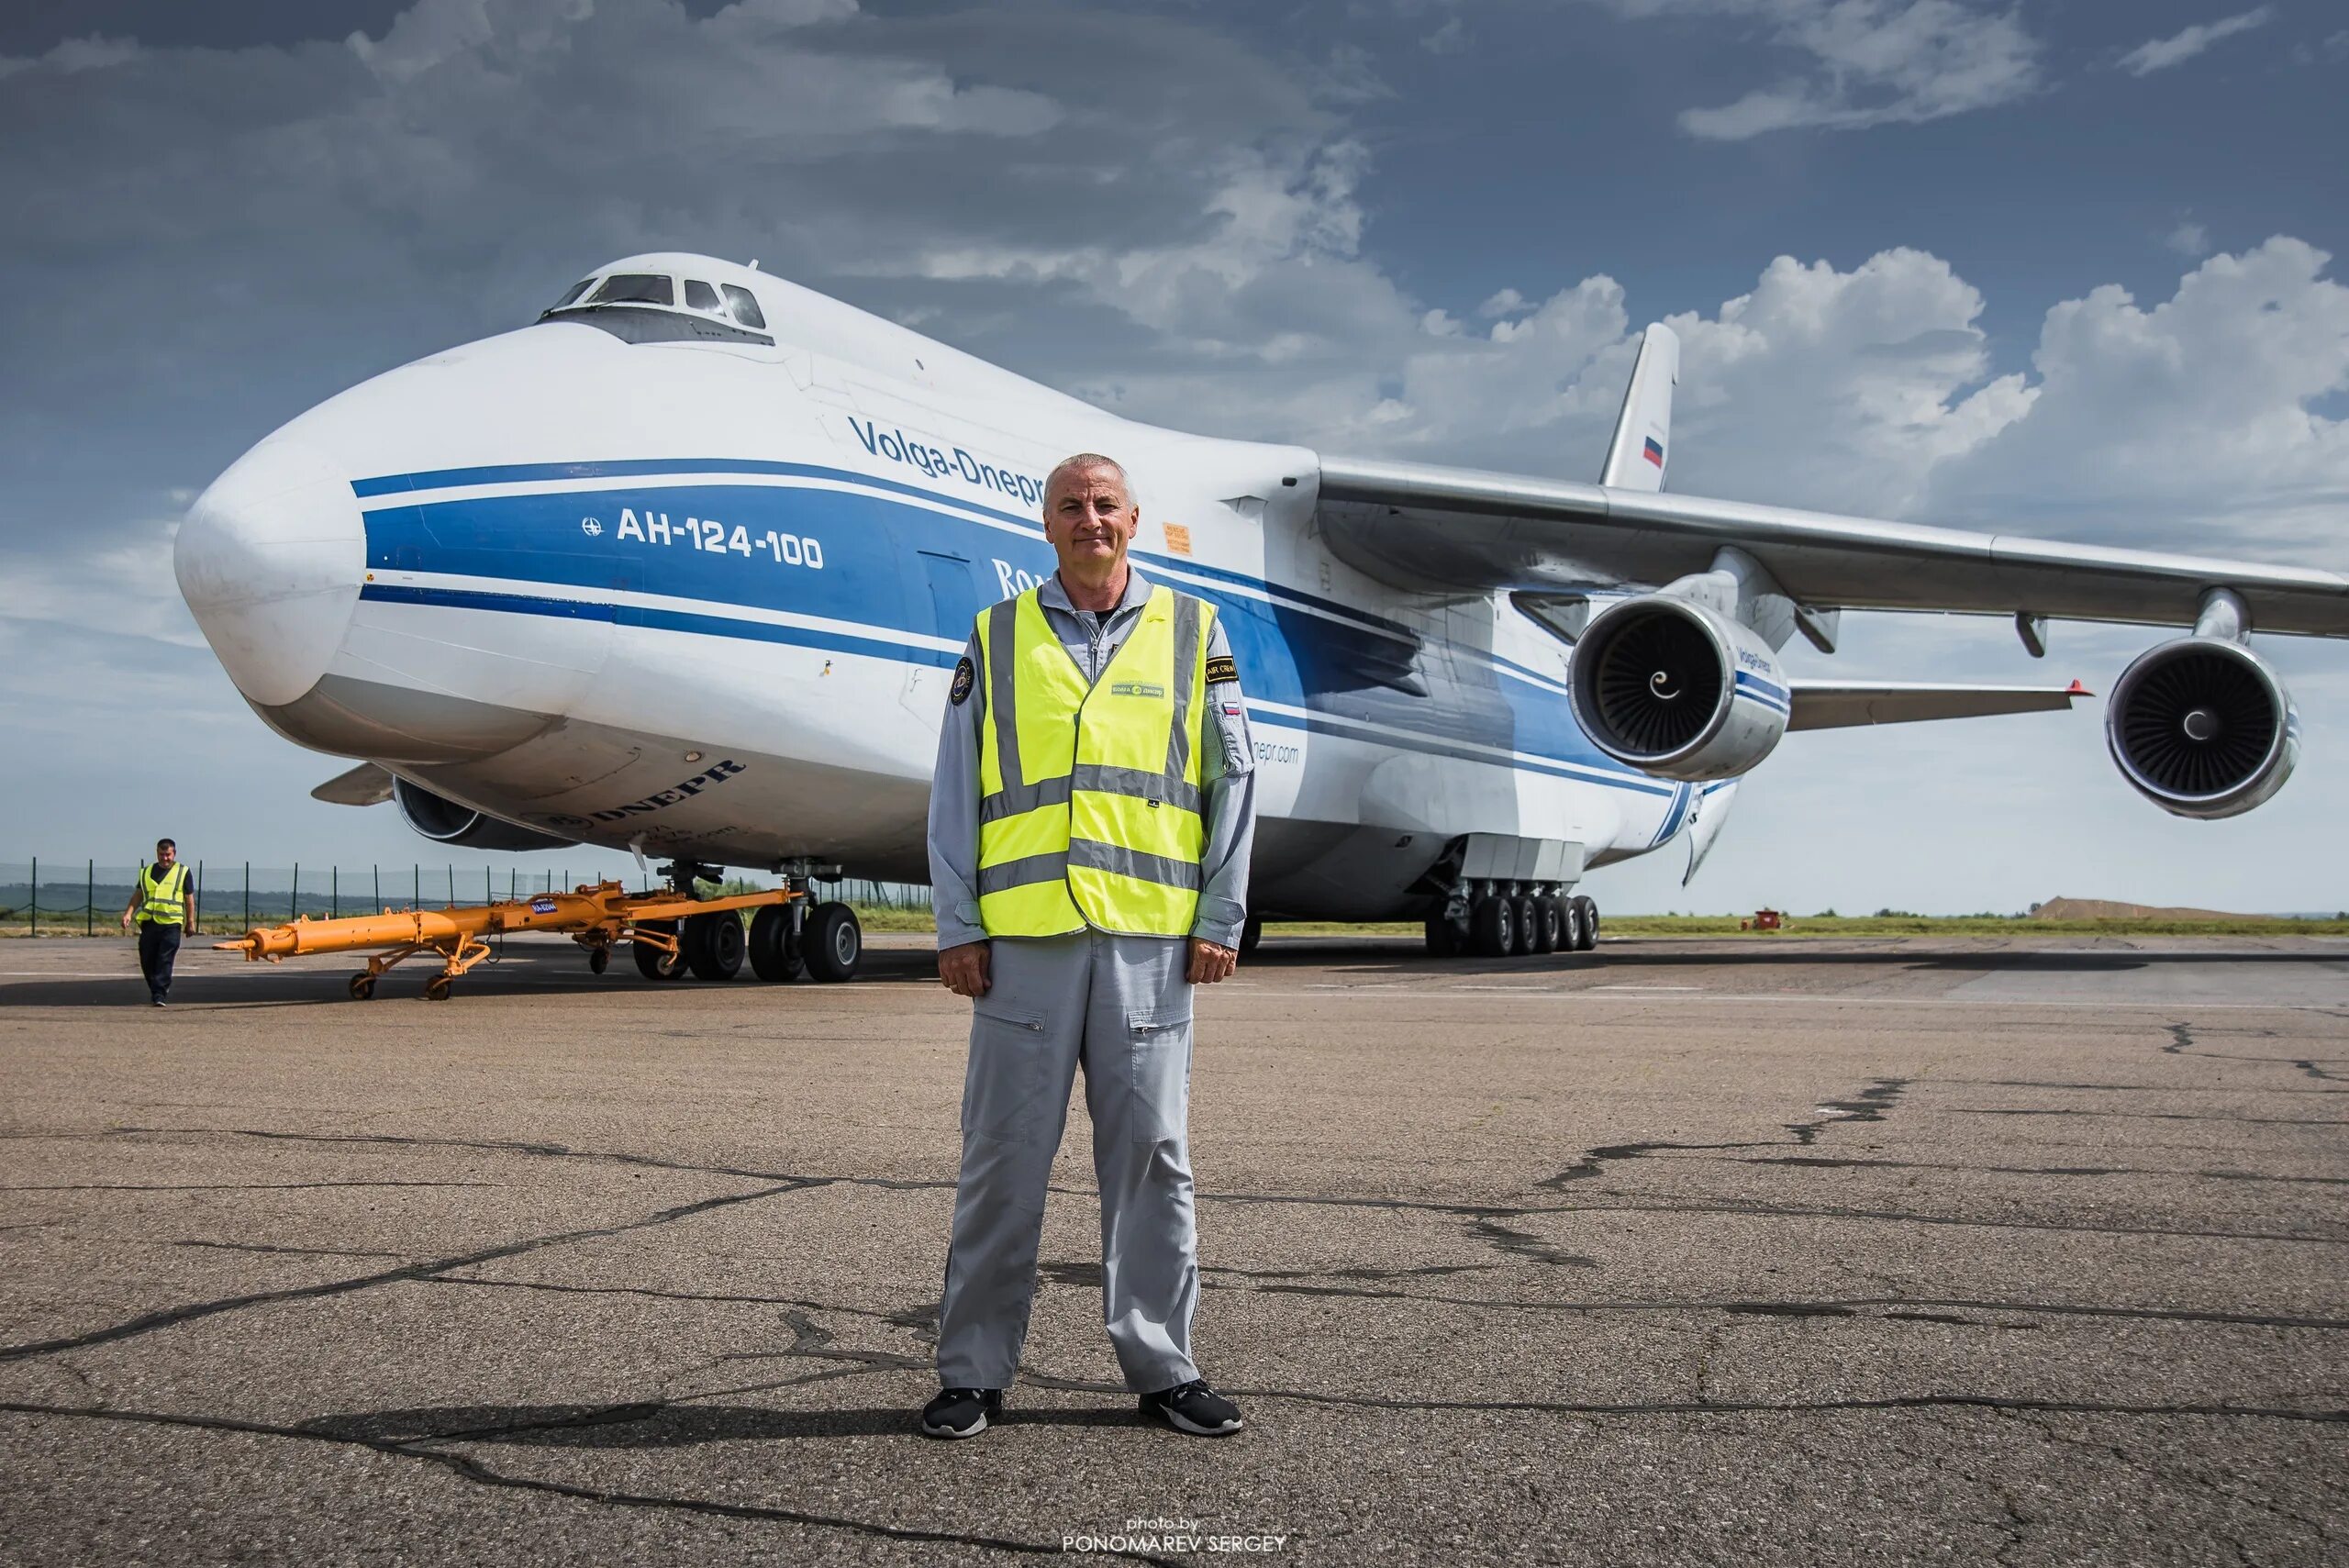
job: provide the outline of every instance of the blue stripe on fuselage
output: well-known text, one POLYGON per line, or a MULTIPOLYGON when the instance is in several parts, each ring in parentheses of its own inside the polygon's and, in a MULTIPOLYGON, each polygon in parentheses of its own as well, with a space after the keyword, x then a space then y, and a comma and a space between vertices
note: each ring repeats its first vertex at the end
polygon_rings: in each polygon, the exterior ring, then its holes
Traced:
MULTIPOLYGON (((1002 567, 1042 578, 1055 563, 1036 523, 951 497, 952 506, 1016 524, 1017 533, 896 499, 898 493, 933 503, 951 498, 870 476, 789 464, 638 463, 579 464, 448 471, 355 484, 378 504, 365 513, 368 569, 490 578, 515 585, 512 594, 369 584, 362 596, 384 602, 432 603, 529 614, 586 615, 637 625, 819 647, 928 664, 951 665, 955 655, 837 631, 785 627, 726 614, 729 606, 748 606, 961 641, 974 612, 1002 595, 1002 567), (397 495, 424 489, 556 478, 613 478, 609 488, 399 504, 397 495), (711 483, 629 488, 628 477, 714 468, 852 482, 860 490, 711 483), (707 613, 577 603, 528 593, 530 584, 639 593, 706 604, 707 613), (819 541, 822 568, 782 562, 768 535, 819 541), (670 543, 620 536, 623 517, 665 518, 670 543), (702 548, 687 518, 723 526, 718 550, 702 548), (739 529, 750 554, 729 547, 739 529)), ((1459 747, 1495 747, 1529 754, 1644 794, 1673 793, 1598 753, 1573 723, 1563 696, 1482 651, 1429 642, 1405 626, 1222 569, 1136 553, 1142 562, 1208 581, 1184 584, 1216 605, 1254 697, 1325 714, 1330 724, 1407 749, 1498 761, 1459 747), (1357 728, 1364 723, 1409 729, 1411 740, 1357 728), (1226 582, 1275 596, 1273 603, 1211 585, 1226 582)))

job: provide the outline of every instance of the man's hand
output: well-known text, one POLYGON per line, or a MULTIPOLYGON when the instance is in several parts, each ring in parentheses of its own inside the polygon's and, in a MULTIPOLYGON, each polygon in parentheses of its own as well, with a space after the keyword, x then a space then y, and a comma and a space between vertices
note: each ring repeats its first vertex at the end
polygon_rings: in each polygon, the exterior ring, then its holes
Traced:
POLYGON ((975 998, 986 995, 990 985, 990 945, 985 940, 941 950, 938 954, 938 968, 941 982, 955 995, 975 998))
POLYGON ((126 911, 121 917, 121 928, 127 933, 130 929, 132 916, 129 911, 126 911))
POLYGON ((1194 937, 1189 940, 1189 959, 1186 979, 1193 984, 1212 984, 1230 977, 1235 970, 1239 954, 1236 950, 1194 937))

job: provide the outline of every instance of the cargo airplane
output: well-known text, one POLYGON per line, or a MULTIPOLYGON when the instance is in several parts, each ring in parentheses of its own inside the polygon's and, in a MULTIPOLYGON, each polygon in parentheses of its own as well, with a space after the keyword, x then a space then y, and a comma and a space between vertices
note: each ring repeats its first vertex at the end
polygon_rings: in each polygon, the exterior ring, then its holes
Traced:
MULTIPOLYGON (((661 858, 681 890, 729 865, 777 873, 795 887, 841 875, 923 881, 927 786, 950 673, 979 608, 1035 584, 1054 563, 1039 525, 1042 476, 1068 452, 1108 451, 1135 475, 1143 520, 1133 555, 1146 574, 1215 603, 1240 660, 1261 782, 1252 898, 1257 917, 1422 920, 1439 953, 1588 949, 1599 919, 1580 882, 1591 869, 1680 845, 1691 875, 1720 830, 1736 790, 1791 730, 2066 708, 2082 689, 1791 679, 1778 653, 1797 635, 1831 653, 1842 609, 2008 615, 2034 655, 2051 617, 2177 628, 2127 666, 2109 693, 2107 748, 2135 791, 2184 817, 2230 817, 2269 799, 2295 765, 2299 727, 2285 688, 2249 635, 2349 636, 2349 580, 2328 572, 1972 533, 1666 493, 1677 340, 1648 328, 1596 484, 1348 457, 1135 424, 773 274, 701 255, 663 252, 598 267, 529 325, 393 369, 299 415, 241 457, 196 500, 176 539, 176 578, 203 632, 250 705, 281 736, 361 762, 314 793, 353 806, 390 801, 427 838, 491 850, 588 843, 661 858)), ((862 946, 852 914, 831 901, 752 960, 763 976, 848 977, 862 946)), ((738 945, 696 962, 696 973, 730 973, 738 945)))

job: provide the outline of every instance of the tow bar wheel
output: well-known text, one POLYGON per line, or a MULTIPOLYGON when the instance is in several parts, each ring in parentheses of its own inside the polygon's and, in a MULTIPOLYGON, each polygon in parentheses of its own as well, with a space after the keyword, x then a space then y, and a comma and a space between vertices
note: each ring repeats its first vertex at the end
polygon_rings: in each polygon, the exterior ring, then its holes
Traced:
MULTIPOLYGON (((640 940, 631 940, 632 954, 640 973, 649 980, 676 980, 686 973, 687 958, 684 943, 674 951, 640 940)), ((671 937, 675 936, 677 922, 669 920, 643 921, 641 929, 671 937)))

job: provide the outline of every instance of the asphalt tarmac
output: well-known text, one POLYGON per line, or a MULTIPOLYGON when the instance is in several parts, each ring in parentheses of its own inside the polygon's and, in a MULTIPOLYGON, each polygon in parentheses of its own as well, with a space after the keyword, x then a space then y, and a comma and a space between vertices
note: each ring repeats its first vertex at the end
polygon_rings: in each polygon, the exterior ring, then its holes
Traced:
POLYGON ((371 1004, 343 999, 344 961, 264 967, 192 953, 167 1010, 148 1007, 128 942, 0 942, 0 1553, 8 1564, 972 1562, 1081 1549, 1177 1563, 1242 1555, 1320 1563, 2339 1563, 2349 1534, 2349 943, 2332 940, 1617 941, 1576 958, 1433 962, 1403 941, 1275 941, 1201 1002, 1191 1118, 1205 1281, 1196 1349, 1250 1425, 1223 1441, 1139 1424, 1099 1328, 1097 1216, 1080 1094, 1057 1169, 1025 1371, 999 1427, 963 1444, 919 1439, 954 1173, 966 1007, 934 984, 926 944, 877 946, 856 984, 647 984, 625 963, 599 980, 561 942, 522 943, 439 1005, 403 970, 371 1004))

